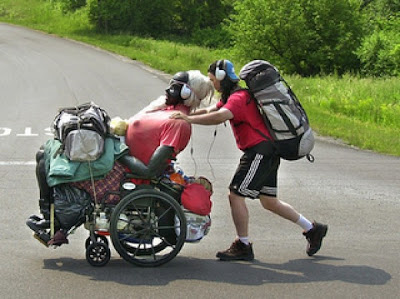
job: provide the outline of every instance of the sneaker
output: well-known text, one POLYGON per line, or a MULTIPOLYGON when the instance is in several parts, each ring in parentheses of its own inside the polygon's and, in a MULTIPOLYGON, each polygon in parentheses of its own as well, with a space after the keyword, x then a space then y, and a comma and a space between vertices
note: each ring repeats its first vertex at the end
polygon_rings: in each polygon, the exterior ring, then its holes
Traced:
POLYGON ((250 261, 254 259, 254 256, 252 248, 252 244, 246 245, 239 240, 236 240, 227 250, 218 252, 216 256, 217 257, 221 260, 224 261, 239 260, 243 260, 250 261))
POLYGON ((309 256, 311 256, 318 252, 321 247, 322 243, 322 240, 326 235, 329 226, 315 222, 313 224, 313 228, 307 232, 303 232, 303 234, 306 238, 308 242, 308 244, 306 252, 309 256))

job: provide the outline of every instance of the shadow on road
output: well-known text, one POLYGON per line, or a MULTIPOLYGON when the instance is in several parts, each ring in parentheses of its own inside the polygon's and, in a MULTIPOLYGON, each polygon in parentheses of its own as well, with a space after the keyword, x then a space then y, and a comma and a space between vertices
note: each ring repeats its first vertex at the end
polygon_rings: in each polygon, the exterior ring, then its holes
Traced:
POLYGON ((338 281, 364 285, 384 285, 391 279, 391 275, 383 270, 368 266, 356 265, 334 265, 323 263, 325 261, 344 261, 343 259, 320 256, 315 258, 291 260, 282 264, 265 263, 256 260, 252 263, 244 262, 222 262, 217 260, 177 257, 171 262, 163 266, 154 268, 143 268, 134 266, 121 259, 113 259, 103 268, 92 267, 85 260, 81 260, 69 258, 49 259, 44 260, 44 269, 61 271, 89 277, 97 281, 114 281, 121 284, 130 285, 145 285, 150 286, 165 285, 178 280, 200 280, 241 285, 259 285, 271 283, 306 283, 315 282, 338 281))

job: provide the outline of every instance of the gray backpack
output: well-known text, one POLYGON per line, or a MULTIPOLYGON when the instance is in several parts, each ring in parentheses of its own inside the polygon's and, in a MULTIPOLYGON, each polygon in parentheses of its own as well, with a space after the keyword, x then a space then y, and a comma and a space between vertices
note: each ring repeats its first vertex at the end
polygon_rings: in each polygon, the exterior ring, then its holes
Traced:
MULTIPOLYGON (((314 137, 305 111, 297 98, 286 82, 281 76, 277 68, 267 61, 261 60, 254 60, 245 65, 240 71, 239 77, 245 81, 251 95, 255 100, 260 112, 269 131, 273 139, 278 155, 282 158, 288 160, 296 160, 306 156, 309 161, 315 160, 310 153, 314 146, 314 137)), ((260 134, 264 136, 264 134, 257 130, 260 134)))
POLYGON ((110 118, 105 110, 104 110, 92 102, 73 107, 60 109, 59 113, 54 120, 53 125, 55 136, 62 144, 58 153, 62 152, 72 161, 77 161, 81 162, 88 161, 93 161, 97 159, 103 154, 105 138, 109 132, 109 128, 110 118))

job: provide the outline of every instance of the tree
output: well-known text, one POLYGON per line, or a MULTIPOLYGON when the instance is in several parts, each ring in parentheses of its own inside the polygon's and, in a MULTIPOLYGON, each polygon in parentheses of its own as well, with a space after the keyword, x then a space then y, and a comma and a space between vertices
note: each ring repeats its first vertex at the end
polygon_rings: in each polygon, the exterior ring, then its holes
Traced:
POLYGON ((228 14, 230 5, 225 3, 227 0, 125 0, 87 0, 89 4, 89 14, 91 22, 100 30, 125 32, 158 38, 172 35, 189 37, 197 31, 210 28, 214 29, 219 26, 222 21, 228 14))
POLYGON ((234 7, 235 13, 231 16, 232 20, 228 24, 234 43, 235 50, 240 59, 244 61, 259 58, 265 59, 290 73, 297 73, 301 75, 312 75, 335 72, 342 73, 356 69, 358 65, 358 58, 353 52, 358 48, 362 34, 362 24, 358 6, 354 1, 338 0, 245 0, 236 2, 234 7))
POLYGON ((394 76, 400 74, 400 0, 371 0, 362 7, 362 11, 367 21, 368 27, 368 32, 362 41, 361 47, 357 51, 358 56, 362 64, 361 69, 362 74, 376 76, 394 76))
POLYGON ((84 7, 86 4, 86 0, 50 0, 53 2, 59 2, 60 6, 61 9, 63 13, 73 12, 78 9, 84 7))

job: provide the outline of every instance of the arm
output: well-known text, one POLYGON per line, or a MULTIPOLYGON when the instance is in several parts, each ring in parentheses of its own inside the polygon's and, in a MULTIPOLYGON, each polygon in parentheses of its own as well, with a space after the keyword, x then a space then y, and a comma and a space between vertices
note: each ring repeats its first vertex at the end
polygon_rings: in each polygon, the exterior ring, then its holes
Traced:
POLYGON ((119 161, 130 169, 134 175, 143 178, 151 178, 155 177, 159 175, 167 168, 168 164, 168 160, 172 157, 174 152, 174 148, 169 146, 162 145, 157 148, 154 152, 147 166, 143 162, 136 158, 130 155, 126 155, 120 158, 119 161))
POLYGON ((217 105, 218 104, 213 104, 215 105, 212 105, 208 107, 200 109, 195 110, 194 112, 189 115, 195 115, 206 114, 211 112, 216 111, 218 110, 217 105))
POLYGON ((233 118, 233 115, 231 111, 227 109, 223 108, 222 108, 217 111, 211 112, 206 114, 194 115, 189 115, 189 116, 179 112, 175 113, 171 115, 171 118, 178 119, 182 119, 192 124, 209 125, 214 125, 219 124, 225 122, 225 121, 233 118))

